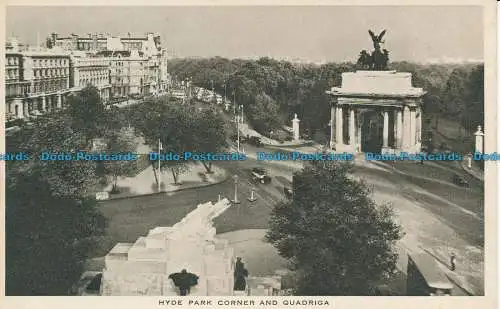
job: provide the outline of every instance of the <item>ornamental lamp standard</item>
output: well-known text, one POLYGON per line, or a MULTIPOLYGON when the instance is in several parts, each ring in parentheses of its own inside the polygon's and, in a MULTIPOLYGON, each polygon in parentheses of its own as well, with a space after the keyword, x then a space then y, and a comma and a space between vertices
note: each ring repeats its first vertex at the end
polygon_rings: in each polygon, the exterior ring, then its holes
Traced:
POLYGON ((161 175, 160 154, 161 150, 163 150, 162 144, 159 138, 158 140, 158 192, 161 192, 161 175))
POLYGON ((234 197, 233 204, 238 204, 241 202, 238 199, 237 191, 238 187, 237 188, 239 177, 239 176, 235 174, 233 177, 235 185, 234 193, 234 197))
POLYGON ((242 124, 243 122, 244 111, 244 107, 243 105, 239 105, 239 108, 241 112, 241 115, 240 120, 242 124))

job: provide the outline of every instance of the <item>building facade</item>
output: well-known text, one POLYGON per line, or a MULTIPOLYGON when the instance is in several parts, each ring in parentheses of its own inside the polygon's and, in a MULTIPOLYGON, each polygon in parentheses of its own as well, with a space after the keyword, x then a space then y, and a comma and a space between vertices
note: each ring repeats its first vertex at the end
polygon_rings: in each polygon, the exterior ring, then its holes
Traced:
POLYGON ((38 48, 30 49, 22 45, 15 39, 9 40, 6 45, 5 77, 6 87, 6 109, 7 119, 25 118, 63 107, 69 95, 79 91, 90 84, 99 90, 102 100, 107 101, 114 97, 120 97, 157 95, 165 92, 168 86, 169 78, 167 70, 167 49, 162 48, 159 35, 151 33, 141 36, 114 37, 101 34, 93 34, 83 37, 73 34, 67 37, 60 37, 54 32, 47 41, 48 48, 38 48))
POLYGON ((72 91, 79 91, 89 85, 96 87, 99 91, 102 101, 107 102, 110 98, 111 94, 110 71, 111 58, 105 57, 100 57, 94 56, 90 57, 84 54, 76 54, 76 53, 71 56, 73 71, 71 82, 72 91))
POLYGON ((70 92, 70 54, 63 52, 57 52, 42 50, 21 51, 12 49, 6 52, 6 108, 7 118, 25 118, 31 116, 35 116, 44 112, 54 110, 61 107, 66 100, 67 96, 70 92))
POLYGON ((70 51, 77 51, 90 52, 113 57, 113 64, 111 64, 111 79, 114 80, 112 93, 116 93, 122 96, 129 94, 157 94, 166 90, 169 79, 167 68, 167 50, 161 46, 161 40, 159 34, 149 33, 145 35, 131 35, 116 37, 111 36, 108 34, 89 34, 86 36, 80 36, 73 34, 67 37, 60 37, 55 33, 51 34, 52 45, 70 51))

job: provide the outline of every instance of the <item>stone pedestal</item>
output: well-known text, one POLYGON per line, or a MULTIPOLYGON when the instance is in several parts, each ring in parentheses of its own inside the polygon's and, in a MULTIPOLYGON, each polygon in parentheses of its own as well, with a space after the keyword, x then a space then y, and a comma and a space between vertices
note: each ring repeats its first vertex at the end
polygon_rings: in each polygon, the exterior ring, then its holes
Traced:
POLYGON ((411 73, 391 71, 358 71, 342 73, 342 87, 334 87, 326 93, 332 96, 332 116, 331 123, 335 123, 335 133, 332 128, 331 145, 338 152, 350 152, 354 153, 362 151, 362 136, 369 132, 362 132, 362 122, 366 121, 359 115, 367 110, 380 113, 383 123, 383 129, 380 153, 421 152, 421 112, 422 98, 425 92, 420 88, 412 87, 411 73), (348 120, 348 130, 347 139, 344 138, 344 126, 343 122, 346 115, 348 120), (394 136, 389 137, 389 131, 390 127, 394 128, 394 136), (390 113, 394 113, 394 117, 389 117, 390 113))
POLYGON ((300 121, 297 117, 297 113, 296 115, 295 113, 294 118, 292 121, 293 135, 293 136, 296 141, 300 139, 300 121))
POLYGON ((159 296, 172 296, 179 295, 179 290, 168 277, 170 274, 179 272, 183 269, 198 276, 198 284, 190 289, 189 296, 228 296, 233 295, 234 280, 234 255, 226 240, 220 240, 215 237, 215 230, 211 221, 231 205, 226 198, 215 204, 209 203, 200 205, 179 222, 171 227, 158 227, 149 231, 148 235, 140 238, 134 243, 119 243, 106 255, 101 288, 101 295, 118 296, 134 296, 138 295, 159 296))

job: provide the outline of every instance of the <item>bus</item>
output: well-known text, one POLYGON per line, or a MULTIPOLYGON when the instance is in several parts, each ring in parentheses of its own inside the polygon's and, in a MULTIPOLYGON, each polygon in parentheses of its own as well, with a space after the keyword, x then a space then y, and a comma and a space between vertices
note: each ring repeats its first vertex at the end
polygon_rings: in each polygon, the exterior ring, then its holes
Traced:
POLYGON ((451 296, 451 293, 453 286, 442 270, 439 267, 433 257, 426 253, 420 253, 416 254, 408 254, 407 279, 407 296, 451 296))

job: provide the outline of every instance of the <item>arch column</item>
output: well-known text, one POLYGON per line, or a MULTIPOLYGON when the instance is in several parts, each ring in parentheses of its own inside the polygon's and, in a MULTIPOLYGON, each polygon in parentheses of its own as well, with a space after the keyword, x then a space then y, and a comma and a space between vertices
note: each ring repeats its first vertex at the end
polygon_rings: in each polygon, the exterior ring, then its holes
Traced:
POLYGON ((330 149, 333 149, 335 142, 335 127, 336 123, 335 118, 335 110, 336 110, 335 106, 332 105, 331 107, 331 111, 330 128, 330 149))
POLYGON ((337 105, 335 115, 336 113, 336 144, 339 145, 339 144, 342 145, 343 143, 343 110, 341 106, 338 106, 337 105))
POLYGON ((24 117, 29 117, 29 103, 30 105, 29 99, 25 99, 23 102, 23 111, 24 117))
POLYGON ((417 128, 416 121, 417 121, 416 116, 416 108, 415 110, 414 108, 410 110, 410 145, 413 149, 417 142, 416 132, 417 128))
POLYGON ((401 109, 398 109, 394 112, 396 113, 395 132, 396 149, 400 149, 402 146, 402 140, 403 134, 402 130, 403 126, 402 111, 401 109))
POLYGON ((354 146, 356 145, 356 141, 355 122, 355 111, 353 107, 350 107, 349 112, 350 110, 349 119, 349 144, 350 146, 354 146))
POLYGON ((406 151, 410 146, 411 148, 411 114, 410 110, 408 106, 404 106, 403 117, 403 139, 402 141, 403 147, 406 151))
POLYGON ((41 99, 42 101, 42 112, 45 112, 47 109, 46 102, 46 98, 44 94, 41 99))
POLYGON ((381 112, 383 113, 383 148, 388 148, 388 144, 389 126, 389 118, 388 111, 383 110, 385 111, 381 112))

